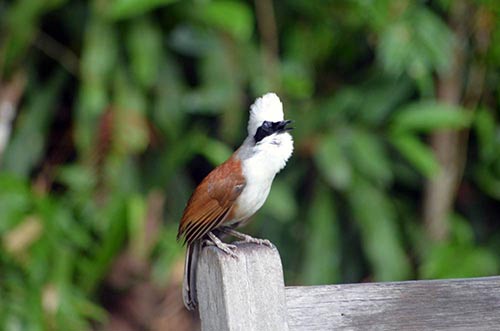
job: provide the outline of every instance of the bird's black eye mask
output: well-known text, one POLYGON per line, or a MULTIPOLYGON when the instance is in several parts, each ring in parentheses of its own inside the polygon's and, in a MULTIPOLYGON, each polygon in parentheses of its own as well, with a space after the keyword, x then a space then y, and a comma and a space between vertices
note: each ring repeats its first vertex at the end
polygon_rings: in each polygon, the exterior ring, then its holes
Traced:
POLYGON ((284 120, 286 121, 272 122, 268 121, 264 121, 261 126, 257 129, 256 133, 254 136, 255 143, 257 143, 266 137, 275 133, 281 133, 290 130, 294 129, 290 127, 285 127, 293 121, 289 120, 284 120))

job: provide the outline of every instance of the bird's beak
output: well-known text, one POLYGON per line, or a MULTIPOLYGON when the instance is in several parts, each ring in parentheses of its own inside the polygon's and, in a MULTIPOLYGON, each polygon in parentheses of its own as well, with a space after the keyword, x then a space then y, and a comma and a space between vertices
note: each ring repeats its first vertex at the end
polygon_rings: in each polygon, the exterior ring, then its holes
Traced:
POLYGON ((278 122, 276 130, 276 132, 281 133, 295 129, 292 127, 287 127, 287 125, 292 123, 294 121, 290 120, 286 120, 278 122))

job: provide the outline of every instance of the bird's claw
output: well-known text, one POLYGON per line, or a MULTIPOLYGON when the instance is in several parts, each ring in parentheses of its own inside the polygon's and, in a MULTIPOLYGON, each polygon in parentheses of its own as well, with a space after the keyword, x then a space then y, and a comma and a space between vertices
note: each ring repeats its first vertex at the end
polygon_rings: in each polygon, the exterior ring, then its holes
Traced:
POLYGON ((274 246, 269 240, 265 239, 263 239, 255 238, 249 235, 242 233, 230 228, 224 228, 223 231, 228 234, 232 236, 243 240, 237 242, 240 243, 253 243, 259 245, 264 245, 273 248, 274 246))
POLYGON ((237 246, 232 244, 226 244, 224 243, 221 245, 216 246, 227 254, 236 259, 238 259, 238 255, 235 252, 237 248, 237 246))
POLYGON ((209 237, 212 239, 206 239, 204 243, 209 246, 215 246, 221 250, 225 253, 236 259, 238 259, 238 257, 236 253, 235 252, 237 248, 237 246, 232 244, 228 244, 221 241, 221 240, 211 233, 210 232, 209 237))
POLYGON ((248 238, 244 239, 245 242, 252 243, 259 245, 264 245, 269 247, 273 247, 272 243, 269 240, 265 239, 254 238, 249 236, 248 238))

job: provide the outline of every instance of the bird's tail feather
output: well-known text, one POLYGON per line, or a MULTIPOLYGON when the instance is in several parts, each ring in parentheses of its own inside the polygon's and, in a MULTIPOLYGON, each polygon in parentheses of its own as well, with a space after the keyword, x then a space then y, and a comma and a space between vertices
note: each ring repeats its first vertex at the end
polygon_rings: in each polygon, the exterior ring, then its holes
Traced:
POLYGON ((201 251, 201 240, 197 240, 187 246, 185 261, 184 274, 182 293, 183 295, 183 300, 185 307, 189 310, 194 310, 198 304, 197 299, 196 280, 197 264, 199 255, 201 251))

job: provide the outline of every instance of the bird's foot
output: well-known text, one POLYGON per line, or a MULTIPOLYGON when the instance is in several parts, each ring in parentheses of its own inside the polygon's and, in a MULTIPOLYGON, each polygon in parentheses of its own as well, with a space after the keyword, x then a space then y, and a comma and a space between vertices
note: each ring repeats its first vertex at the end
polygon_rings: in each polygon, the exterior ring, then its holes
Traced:
POLYGON ((218 247, 220 249, 224 252, 232 257, 237 259, 238 257, 235 251, 237 248, 237 246, 232 244, 228 244, 223 242, 216 236, 211 232, 209 232, 208 235, 210 239, 208 239, 204 241, 205 245, 214 246, 218 247))
POLYGON ((259 245, 264 245, 272 248, 274 247, 272 243, 268 240, 267 239, 263 239, 255 238, 249 235, 242 233, 230 228, 224 228, 221 230, 227 233, 227 234, 242 240, 242 242, 249 243, 253 243, 259 245))

